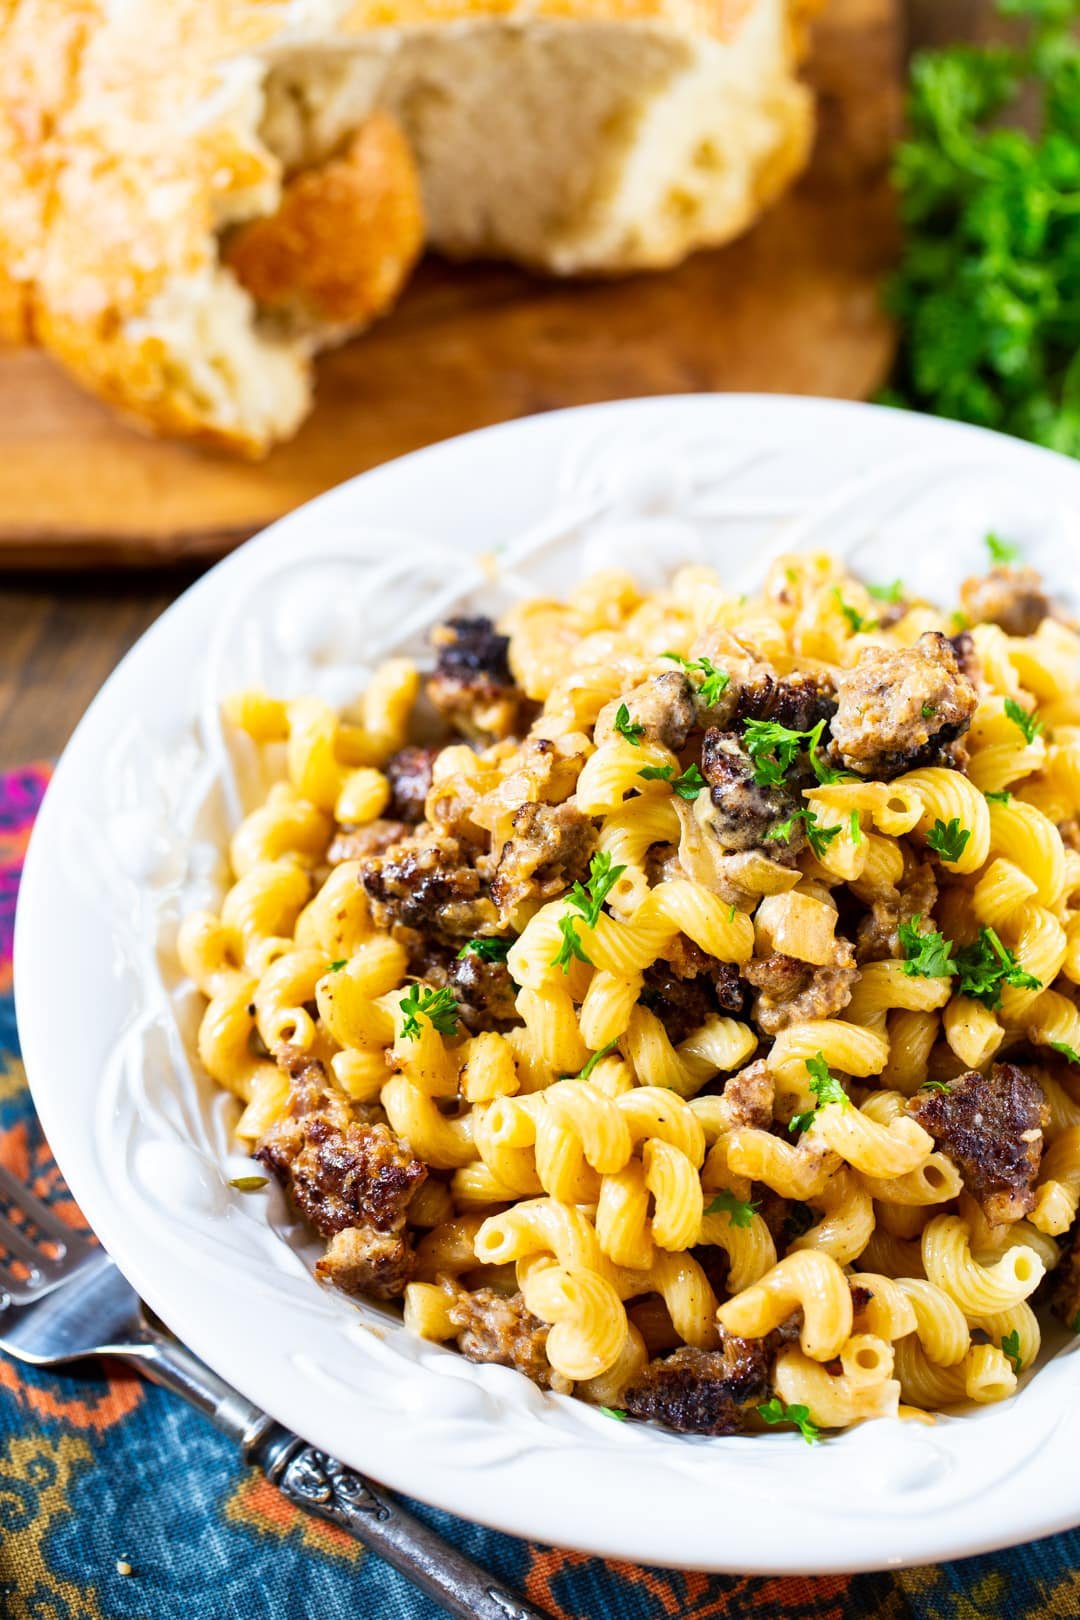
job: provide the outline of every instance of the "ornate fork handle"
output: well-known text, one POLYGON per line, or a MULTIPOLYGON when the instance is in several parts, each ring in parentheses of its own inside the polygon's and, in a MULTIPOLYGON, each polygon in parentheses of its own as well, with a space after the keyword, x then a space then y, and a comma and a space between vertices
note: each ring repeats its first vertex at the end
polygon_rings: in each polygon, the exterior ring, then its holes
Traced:
POLYGON ((393 1497, 328 1454, 309 1445, 276 1422, 218 1376, 146 1312, 136 1341, 113 1346, 113 1352, 133 1359, 147 1378, 174 1391, 239 1443, 246 1458, 259 1467, 287 1498, 303 1509, 336 1524, 400 1572, 458 1620, 550 1620, 550 1616, 530 1605, 407 1511, 393 1497))
POLYGON ((397 1569, 460 1620, 549 1620, 546 1616, 514 1594, 364 1478, 324 1452, 310 1446, 282 1429, 261 1444, 259 1460, 268 1478, 292 1501, 307 1511, 336 1523, 397 1569))

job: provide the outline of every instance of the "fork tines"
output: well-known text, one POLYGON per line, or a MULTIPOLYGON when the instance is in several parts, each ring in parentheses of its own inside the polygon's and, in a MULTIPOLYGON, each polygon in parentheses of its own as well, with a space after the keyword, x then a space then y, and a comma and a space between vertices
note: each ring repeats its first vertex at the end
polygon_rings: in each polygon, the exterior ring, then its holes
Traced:
POLYGON ((90 1247, 88 1241, 24 1186, 4 1167, 0 1165, 0 1198, 6 1206, 6 1213, 0 1213, 0 1309, 10 1302, 24 1303, 64 1280, 85 1257, 90 1247))

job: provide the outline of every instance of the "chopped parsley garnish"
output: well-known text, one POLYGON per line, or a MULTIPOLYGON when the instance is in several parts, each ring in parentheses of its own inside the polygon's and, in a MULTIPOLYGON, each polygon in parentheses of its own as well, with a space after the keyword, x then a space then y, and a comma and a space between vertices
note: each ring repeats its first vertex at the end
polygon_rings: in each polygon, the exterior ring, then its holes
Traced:
POLYGON ((601 1405, 598 1409, 602 1414, 611 1419, 621 1422, 627 1421, 628 1415, 627 1410, 601 1405))
POLYGON ((971 836, 970 830, 960 826, 959 817, 953 817, 946 824, 939 817, 927 834, 927 846, 946 862, 955 863, 961 858, 964 849, 971 836))
POLYGON ((260 1190, 268 1185, 268 1178, 257 1175, 246 1175, 230 1179, 228 1184, 232 1187, 245 1193, 260 1190))
POLYGON ((735 903, 730 904, 728 916, 728 923, 734 923, 737 911, 737 907, 735 903))
POLYGON ((876 600, 896 605, 904 600, 904 587, 902 581, 898 578, 887 584, 877 585, 868 583, 865 588, 870 596, 876 600))
POLYGON ((1044 728, 1042 721, 1038 719, 1034 712, 1025 710, 1015 699, 1009 697, 1005 699, 1004 708, 1006 716, 1018 727, 1029 746, 1044 728))
POLYGON ((771 721, 749 720, 744 725, 743 740, 746 750, 754 765, 754 781, 761 786, 774 787, 783 785, 787 774, 794 763, 809 733, 795 731, 771 721))
POLYGON ((722 1189, 704 1210, 705 1215, 724 1213, 728 1214, 732 1226, 745 1229, 752 1225, 753 1218, 759 1207, 759 1203, 739 1200, 729 1189, 722 1189))
POLYGON ((599 1063, 618 1047, 618 1039, 616 1038, 594 1053, 590 1057, 576 1077, 580 1081, 588 1081, 599 1063))
POLYGON ((638 771, 638 775, 646 780, 663 780, 669 782, 677 795, 687 801, 694 801, 706 783, 697 765, 692 764, 678 776, 674 776, 674 766, 647 766, 638 771))
POLYGON ((970 628, 970 622, 965 614, 960 610, 954 610, 950 616, 950 622, 954 630, 958 632, 966 630, 970 628))
POLYGON ((565 902, 570 909, 559 921, 558 925, 564 942, 552 964, 560 967, 564 973, 568 972, 573 957, 590 964, 591 960, 585 952, 577 932, 578 918, 574 913, 580 914, 591 928, 595 928, 609 892, 626 869, 624 864, 613 866, 609 852, 601 851, 592 857, 587 884, 574 883, 565 902))
POLYGON ((1049 1043, 1052 1049, 1065 1058, 1069 1063, 1080 1065, 1080 1056, 1074 1048, 1067 1043, 1059 1041, 1049 1043))
POLYGON ((689 801, 694 801, 705 786, 705 780, 696 764, 692 764, 679 776, 671 781, 673 790, 680 798, 689 801))
POLYGON ((699 695, 705 707, 714 707, 730 683, 730 674, 718 668, 705 656, 692 661, 676 653, 668 651, 660 656, 680 664, 688 674, 700 675, 699 695))
POLYGON ((994 929, 983 926, 974 944, 957 948, 955 961, 959 972, 959 992, 992 1010, 1000 1006, 1003 983, 1021 989, 1042 989, 1042 982, 1020 966, 1012 952, 1005 948, 994 929))
POLYGON ((640 741, 645 732, 645 726, 632 721, 626 703, 621 703, 617 710, 614 723, 616 729, 632 747, 640 747, 640 741))
POLYGON ((513 941, 499 938, 485 938, 471 938, 457 954, 457 959, 462 960, 471 955, 487 962, 496 963, 505 962, 513 941))
POLYGON ((957 974, 958 968, 951 958, 952 943, 937 931, 920 932, 921 913, 913 916, 911 920, 900 922, 898 933, 903 960, 904 975, 931 978, 946 977, 957 974))
POLYGON ((811 1445, 817 1443, 820 1438, 820 1428, 811 1421, 808 1407, 801 1404, 786 1405, 779 1397, 773 1396, 770 1400, 757 1406, 757 1412, 766 1424, 773 1425, 789 1422, 797 1426, 804 1440, 811 1445))
POLYGON ((984 796, 988 802, 1005 804, 1011 802, 1012 796, 1011 792, 1007 790, 995 791, 986 790, 984 796))
POLYGON ((925 719, 933 717, 937 713, 936 706, 928 702, 924 702, 921 708, 921 717, 925 719))
POLYGON ((330 972, 335 973, 339 972, 347 966, 348 959, 340 959, 332 962, 329 967, 330 972))
POLYGON ((570 912, 559 919, 558 926, 563 940, 558 953, 551 965, 558 966, 564 973, 568 973, 572 960, 576 959, 591 965, 591 959, 585 951, 577 932, 578 918, 570 912))
POLYGON ((444 1036, 457 1034, 458 1005, 453 992, 448 986, 437 990, 414 982, 399 1004, 405 1018, 401 1032, 403 1038, 418 1040, 421 1034, 419 1016, 424 1015, 436 1031, 444 1036))
POLYGON ((839 586, 834 586, 832 593, 853 634, 872 630, 878 627, 879 620, 864 617, 857 609, 845 600, 839 586))
POLYGON ((951 1084, 947 1082, 935 1080, 928 1080, 920 1084, 920 1089, 940 1093, 947 1093, 951 1091, 951 1084))
POLYGON ((852 810, 850 816, 850 835, 852 843, 857 845, 861 842, 863 837, 858 810, 852 810))
POLYGON ((991 561, 996 564, 1009 564, 1017 562, 1021 559, 1021 552, 1018 546, 1001 538, 991 531, 984 536, 984 543, 986 547, 991 561))
POLYGON ((790 842, 796 822, 800 820, 804 821, 807 838, 814 855, 820 859, 841 830, 840 825, 824 826, 819 823, 814 809, 809 807, 797 811, 773 828, 765 835, 766 841, 790 842))
POLYGON ((1023 1364, 1019 1333, 1018 1329, 1014 1329, 1001 1339, 1001 1349, 1012 1364, 1014 1372, 1018 1377, 1021 1372, 1023 1364))
POLYGON ((819 721, 811 731, 806 734, 808 754, 812 768, 817 779, 823 785, 829 785, 837 782, 855 780, 853 774, 844 770, 831 767, 820 757, 819 748, 825 724, 824 719, 819 721))
POLYGON ((809 1129, 817 1112, 832 1102, 847 1108, 851 1107, 851 1101, 841 1083, 830 1073, 823 1054, 819 1052, 813 1057, 806 1060, 805 1066, 810 1076, 809 1090, 816 1095, 817 1101, 814 1107, 792 1118, 788 1126, 789 1131, 799 1133, 809 1129))

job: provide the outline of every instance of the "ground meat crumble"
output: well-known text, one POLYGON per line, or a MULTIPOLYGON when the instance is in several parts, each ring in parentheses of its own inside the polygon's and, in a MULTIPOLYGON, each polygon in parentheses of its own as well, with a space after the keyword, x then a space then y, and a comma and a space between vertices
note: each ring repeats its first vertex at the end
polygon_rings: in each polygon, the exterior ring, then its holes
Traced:
POLYGON ((461 734, 474 741, 485 743, 512 735, 520 726, 526 699, 514 682, 509 665, 509 637, 497 632, 490 618, 453 618, 433 631, 431 639, 437 651, 436 669, 426 685, 431 702, 461 734))
POLYGON ((967 731, 978 702, 975 688, 961 670, 952 644, 938 632, 925 632, 914 647, 898 649, 867 647, 854 669, 843 672, 837 682, 838 708, 831 725, 832 739, 845 767, 862 776, 887 781, 909 770, 946 761, 948 748, 967 731))
POLYGON ((961 606, 971 623, 990 623, 998 625, 1010 636, 1025 637, 1034 634, 1043 620, 1050 615, 1052 605, 1044 590, 1041 577, 1033 567, 997 566, 983 576, 968 578, 960 587, 961 606))
POLYGON ((330 1243, 316 1270, 319 1276, 351 1293, 363 1292, 383 1299, 400 1295, 411 1276, 415 1259, 405 1225, 408 1202, 427 1176, 427 1169, 385 1123, 362 1118, 344 1095, 334 1089, 321 1062, 286 1049, 279 1060, 291 1079, 287 1110, 257 1143, 254 1157, 281 1183, 295 1212, 330 1243))
POLYGON ((794 788, 785 784, 774 787, 760 786, 754 779, 754 767, 737 734, 712 728, 705 733, 702 749, 701 770, 711 792, 703 819, 713 837, 725 852, 763 850, 775 859, 792 859, 806 844, 802 821, 791 819, 802 807, 802 800, 794 788))
POLYGON ((753 960, 744 967, 745 978, 758 992, 753 1001, 752 1016, 767 1035, 774 1035, 793 1024, 805 1021, 832 1018, 849 1003, 858 974, 853 947, 847 940, 837 940, 836 962, 830 965, 816 966, 781 953, 753 960))
POLYGON ((973 1070, 948 1083, 948 1089, 920 1092, 908 1103, 908 1112, 929 1132, 960 1169, 968 1189, 979 1202, 989 1222, 997 1224, 1017 1221, 1033 1209, 1035 1201, 1034 1189, 1043 1150, 1043 1129, 1049 1118, 1048 1105, 1040 1085, 1025 1069, 1013 1063, 995 1063, 987 1077, 973 1070))
POLYGON ((686 1346, 650 1362, 623 1393, 622 1404, 633 1417, 656 1421, 675 1431, 716 1436, 734 1434, 743 1430, 748 1412, 768 1397, 770 1367, 775 1352, 767 1340, 751 1340, 722 1332, 718 1350, 704 1350, 686 1346))

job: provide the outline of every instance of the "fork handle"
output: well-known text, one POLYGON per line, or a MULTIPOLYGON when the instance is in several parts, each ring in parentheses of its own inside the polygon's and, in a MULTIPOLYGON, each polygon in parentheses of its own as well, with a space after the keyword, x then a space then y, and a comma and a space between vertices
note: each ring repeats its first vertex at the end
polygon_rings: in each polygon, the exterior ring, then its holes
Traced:
POLYGON ((395 1498, 337 1460, 290 1433, 224 1381, 147 1313, 144 1317, 139 1343, 124 1350, 148 1379, 173 1391, 241 1444, 246 1459, 258 1466, 289 1500, 310 1513, 333 1522, 423 1590, 457 1620, 552 1620, 549 1616, 523 1600, 401 1506, 395 1498))
POLYGON ((254 1459, 287 1499, 309 1512, 335 1523, 396 1569, 459 1620, 551 1620, 549 1616, 523 1600, 401 1506, 395 1498, 337 1460, 280 1428, 257 1447, 254 1459))

